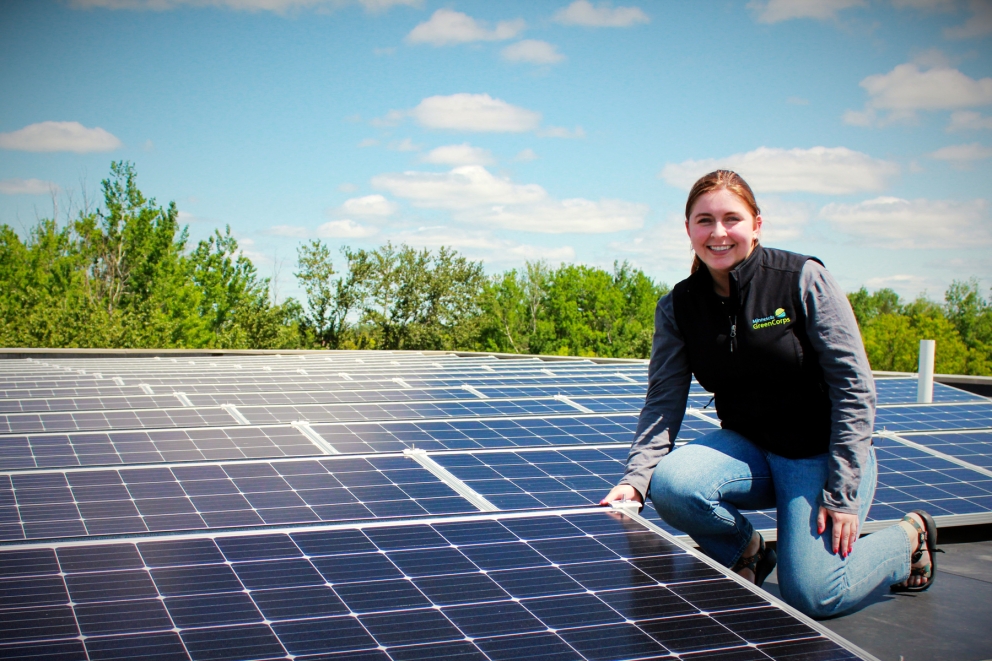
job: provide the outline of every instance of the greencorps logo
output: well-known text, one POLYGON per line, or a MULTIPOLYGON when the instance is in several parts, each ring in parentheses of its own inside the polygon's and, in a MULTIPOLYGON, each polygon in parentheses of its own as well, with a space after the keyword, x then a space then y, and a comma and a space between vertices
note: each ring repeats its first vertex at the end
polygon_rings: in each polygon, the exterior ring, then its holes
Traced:
POLYGON ((787 316, 786 309, 779 307, 774 312, 774 314, 752 320, 752 329, 756 330, 773 326, 787 324, 791 322, 791 318, 787 316))

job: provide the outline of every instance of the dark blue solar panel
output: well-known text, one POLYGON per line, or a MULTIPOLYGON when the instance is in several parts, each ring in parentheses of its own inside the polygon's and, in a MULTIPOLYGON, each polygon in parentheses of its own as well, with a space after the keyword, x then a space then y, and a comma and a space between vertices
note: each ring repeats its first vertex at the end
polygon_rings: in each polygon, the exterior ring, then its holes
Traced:
POLYGON ((988 431, 982 431, 951 433, 917 434, 906 435, 906 439, 977 466, 992 470, 992 430, 988 431))
MULTIPOLYGON (((313 429, 339 452, 348 453, 400 452, 406 449, 417 448, 427 450, 461 450, 491 448, 616 443, 631 444, 638 419, 634 415, 584 416, 577 415, 561 417, 405 422, 326 425, 314 424, 313 429)), ((700 426, 709 426, 700 421, 700 426)))
POLYGON ((992 402, 981 403, 953 405, 925 404, 910 406, 880 407, 876 412, 875 427, 876 431, 886 430, 891 431, 918 431, 968 429, 992 429, 992 402))
POLYGON ((836 659, 855 657, 798 620, 627 518, 604 510, 587 514, 449 523, 404 528, 302 532, 251 537, 182 540, 74 547, 71 564, 64 547, 26 551, 0 552, 0 577, 20 571, 13 579, 63 580, 69 590, 52 593, 46 607, 13 602, 1 611, 0 653, 5 659, 26 652, 112 658, 136 654, 158 658, 231 659, 340 654, 349 659, 387 659, 482 658, 561 658, 590 659, 667 656, 670 652, 759 650, 792 644, 796 654, 818 652, 836 659), (105 570, 98 559, 106 554, 140 558, 146 563, 138 570, 105 570))
POLYGON ((34 473, 0 476, 0 540, 30 539, 204 529, 424 516, 478 511, 475 507, 414 461, 406 457, 374 457, 255 463, 245 463, 51 473, 34 473))
MULTIPOLYGON (((917 402, 918 379, 876 379, 875 384, 878 402, 880 404, 908 404, 917 402)), ((937 403, 952 402, 985 401, 983 397, 951 386, 939 383, 933 383, 933 401, 937 403)))
POLYGON ((64 434, 36 434, 0 437, 0 470, 14 470, 28 468, 47 468, 189 461, 222 460, 324 454, 297 429, 287 425, 279 427, 252 427, 248 426, 99 432, 80 432, 64 434))

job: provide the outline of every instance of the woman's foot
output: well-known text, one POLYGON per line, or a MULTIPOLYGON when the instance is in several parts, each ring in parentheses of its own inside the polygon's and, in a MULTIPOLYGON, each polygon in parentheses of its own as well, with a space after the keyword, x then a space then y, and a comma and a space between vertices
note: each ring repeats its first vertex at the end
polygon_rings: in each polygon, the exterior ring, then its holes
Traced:
POLYGON ((936 564, 935 553, 943 551, 936 548, 936 527, 931 517, 924 512, 918 510, 905 515, 899 525, 903 528, 910 541, 911 572, 907 580, 903 582, 892 586, 893 591, 922 591, 927 589, 933 581, 936 564))
POLYGON ((755 530, 748 545, 744 550, 741 556, 731 569, 747 580, 760 587, 766 578, 777 564, 777 556, 774 550, 767 548, 760 534, 755 530))
MULTIPOLYGON (((754 531, 751 539, 748 545, 742 553, 742 559, 750 558, 756 555, 760 549, 761 545, 761 537, 757 531, 754 531)), ((755 582, 755 572, 753 566, 745 565, 735 570, 738 574, 750 582, 755 582)), ((741 564, 739 560, 738 565, 741 564)))

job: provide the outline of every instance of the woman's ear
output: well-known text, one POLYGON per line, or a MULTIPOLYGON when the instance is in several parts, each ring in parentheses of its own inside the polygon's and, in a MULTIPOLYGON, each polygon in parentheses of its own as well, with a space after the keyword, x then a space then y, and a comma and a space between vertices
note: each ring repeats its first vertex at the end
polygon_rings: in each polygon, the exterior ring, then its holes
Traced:
POLYGON ((760 232, 763 222, 762 216, 759 214, 755 217, 754 226, 754 237, 756 241, 760 237, 760 232))
POLYGON ((688 218, 685 222, 685 227, 687 235, 691 237, 691 234, 689 228, 689 222, 688 218))

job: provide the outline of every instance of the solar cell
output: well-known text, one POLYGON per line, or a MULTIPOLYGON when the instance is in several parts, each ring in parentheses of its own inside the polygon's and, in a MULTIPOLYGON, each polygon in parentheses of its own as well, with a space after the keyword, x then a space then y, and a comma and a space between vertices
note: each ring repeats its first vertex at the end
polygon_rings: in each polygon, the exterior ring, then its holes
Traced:
POLYGON ((0 434, 16 434, 20 433, 82 431, 117 429, 134 429, 231 425, 237 422, 232 415, 222 408, 175 408, 170 409, 24 413, 0 414, 0 434))
POLYGON ((477 511, 475 507, 411 458, 399 457, 348 458, 182 465, 142 468, 18 473, 0 476, 0 541, 236 527, 412 517, 477 511))
POLYGON ((817 658, 859 658, 810 622, 800 620, 625 516, 605 511, 556 514, 524 519, 500 517, 380 528, 320 530, 126 543, 63 545, 0 552, 0 582, 34 579, 59 587, 49 592, 45 607, 26 597, 3 602, 0 653, 5 659, 24 652, 102 655, 118 652, 175 653, 191 659, 293 657, 342 653, 350 659, 508 658, 550 658, 610 659, 698 651, 770 650, 792 643, 794 651, 819 651, 817 658))

